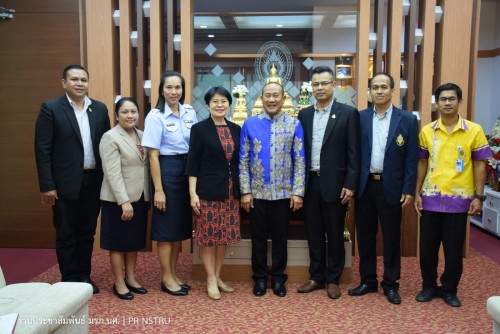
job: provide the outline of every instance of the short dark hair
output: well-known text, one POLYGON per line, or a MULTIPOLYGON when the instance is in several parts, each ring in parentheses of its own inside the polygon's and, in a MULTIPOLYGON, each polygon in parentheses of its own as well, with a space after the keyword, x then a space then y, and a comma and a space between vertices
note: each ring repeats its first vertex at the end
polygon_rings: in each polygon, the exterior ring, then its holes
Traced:
POLYGON ((280 83, 276 82, 268 82, 270 83, 266 83, 262 88, 261 95, 263 95, 264 91, 264 90, 267 86, 271 84, 275 84, 281 87, 282 96, 286 95, 285 94, 285 91, 283 86, 280 83))
POLYGON ((371 80, 370 81, 369 87, 371 90, 371 83, 373 79, 374 78, 379 75, 384 75, 388 77, 390 82, 390 88, 393 89, 394 89, 395 85, 395 82, 393 77, 389 74, 385 72, 378 72, 373 75, 371 80))
POLYGON ((126 102, 130 102, 134 104, 138 110, 139 112, 139 109, 138 104, 134 98, 130 97, 122 97, 116 102, 114 110, 116 115, 118 115, 119 110, 122 105, 126 102))
POLYGON ((443 84, 437 88, 434 95, 435 97, 435 101, 437 101, 438 100, 440 95, 443 91, 447 91, 450 90, 455 91, 459 101, 463 100, 462 99, 462 90, 457 84, 451 83, 446 83, 444 84, 443 84))
POLYGON ((332 69, 328 66, 316 66, 312 71, 311 77, 315 74, 320 74, 326 72, 328 72, 333 80, 335 79, 334 73, 332 69))
POLYGON ((163 88, 166 78, 170 77, 175 76, 179 77, 181 80, 182 94, 180 100, 179 99, 180 104, 184 104, 185 96, 185 80, 182 75, 178 72, 177 71, 167 70, 162 75, 159 86, 158 90, 158 94, 159 93, 157 102, 156 107, 158 109, 163 113, 164 112, 165 98, 163 95, 163 88))
POLYGON ((225 87, 221 86, 217 86, 209 89, 206 93, 204 99, 206 104, 209 105, 210 101, 214 95, 218 94, 224 96, 228 101, 230 106, 232 103, 232 97, 230 92, 225 87))
POLYGON ((87 77, 89 77, 89 73, 88 72, 82 65, 76 64, 73 64, 66 66, 63 71, 62 75, 62 79, 66 79, 67 73, 69 71, 74 69, 81 70, 85 71, 87 75, 87 77))

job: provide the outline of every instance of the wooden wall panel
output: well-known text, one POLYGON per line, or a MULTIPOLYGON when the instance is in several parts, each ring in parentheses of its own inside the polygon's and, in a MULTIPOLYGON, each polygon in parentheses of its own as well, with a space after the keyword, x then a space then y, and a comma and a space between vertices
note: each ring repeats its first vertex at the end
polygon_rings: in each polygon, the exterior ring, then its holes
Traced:
POLYGON ((133 30, 132 23, 132 0, 119 0, 120 21, 119 32, 119 53, 120 69, 119 73, 120 77, 120 88, 118 91, 121 96, 134 96, 133 92, 135 72, 133 68, 133 48, 131 42, 130 36, 133 30))
POLYGON ((150 3, 150 67, 151 93, 151 105, 155 106, 158 99, 158 87, 160 82, 160 78, 165 69, 164 54, 163 27, 163 9, 162 2, 159 0, 152 0, 150 3))
POLYGON ((412 111, 414 110, 414 96, 415 74, 415 31, 417 27, 418 9, 417 0, 410 0, 410 7, 408 15, 405 18, 404 48, 404 71, 403 75, 407 85, 407 90, 405 95, 403 98, 403 107, 405 110, 412 111))
MULTIPOLYGON (((389 14, 388 15, 387 29, 388 33, 387 40, 387 62, 385 71, 392 75, 394 77, 395 87, 400 87, 401 50, 402 22, 403 18, 402 1, 398 0, 389 0, 388 9, 389 14)), ((395 89, 392 100, 393 104, 399 107, 400 103, 400 89, 395 89)))
MULTIPOLYGON (((185 79, 185 103, 190 104, 192 103, 192 95, 194 84, 194 27, 193 22, 194 4, 194 0, 180 0, 180 11, 181 43, 181 50, 180 54, 181 58, 180 65, 180 71, 185 79)), ((182 252, 191 252, 192 247, 191 240, 185 240, 182 244, 182 252)), ((173 48, 173 41, 167 41, 167 48, 173 48)))
POLYGON ((119 71, 119 60, 117 30, 113 21, 113 11, 118 8, 116 1, 86 0, 86 25, 87 38, 86 42, 87 52, 87 68, 90 74, 89 83, 89 96, 106 104, 110 115, 110 118, 113 122, 114 99, 118 93, 119 71))
MULTIPOLYGON (((194 12, 194 0, 181 0, 180 14, 181 34, 181 72, 185 79, 186 83, 186 96, 185 103, 192 104, 192 94, 194 83, 194 29, 192 15, 194 12)), ((170 42, 168 47, 173 47, 170 42)))
POLYGON ((45 100, 63 95, 61 80, 63 68, 71 63, 80 63, 80 46, 78 0, 54 0, 41 2, 26 0, 4 1, 0 5, 16 10, 13 20, 0 21, 0 39, 2 43, 0 50, 0 98, 3 114, 9 117, 3 117, 0 141, 5 144, 0 146, 0 182, 2 189, 0 196, 0 247, 53 248, 55 244, 55 235, 53 226, 51 209, 41 205, 41 199, 38 184, 33 146, 34 140, 34 127, 41 103, 45 100))
POLYGON ((384 0, 375 0, 374 11, 374 32, 376 33, 377 39, 376 47, 373 53, 373 74, 383 71, 382 63, 383 59, 383 48, 384 26, 386 9, 384 0))
POLYGON ((467 117, 467 107, 469 99, 467 95, 472 78, 469 72, 472 23, 473 4, 473 0, 441 0, 440 3, 443 10, 443 14, 437 30, 437 41, 440 48, 436 48, 436 57, 437 59, 435 77, 435 88, 444 83, 451 82, 458 84, 462 88, 463 94, 463 101, 459 110, 460 116, 467 117))
POLYGON ((66 1, 62 0, 45 0, 41 1, 25 0, 2 0, 0 5, 5 8, 14 9, 17 11, 14 15, 16 18, 16 13, 35 13, 39 14, 64 13, 78 13, 79 7, 79 0, 70 0, 66 1))
POLYGON ((167 44, 166 50, 167 54, 167 69, 175 69, 175 51, 173 45, 173 40, 174 38, 177 19, 176 5, 174 4, 174 0, 167 0, 167 34, 166 38, 167 44))
POLYGON ((419 26, 423 31, 423 37, 421 45, 417 49, 417 76, 415 91, 416 91, 415 110, 420 111, 420 123, 422 126, 431 122, 432 105, 431 101, 433 93, 432 83, 434 71, 434 54, 435 32, 435 12, 436 0, 421 0, 419 18, 419 26))
POLYGON ((358 92, 357 97, 357 107, 359 111, 366 108, 368 104, 367 98, 368 78, 369 41, 368 37, 370 26, 370 0, 359 0, 357 8, 357 37, 356 76, 356 91, 358 92))
POLYGON ((474 84, 470 84, 468 94, 469 98, 467 108, 467 114, 469 120, 474 120, 475 110, 476 83, 477 67, 477 62, 479 35, 480 20, 481 4, 481 0, 474 0, 473 9, 471 32, 470 60, 469 69, 471 81, 474 84))
POLYGON ((145 95, 144 86, 144 82, 148 77, 147 68, 148 70, 147 58, 148 50, 146 40, 147 35, 145 19, 144 17, 142 8, 143 2, 142 0, 135 0, 136 14, 136 27, 138 34, 138 41, 136 53, 136 61, 135 90, 136 94, 135 96, 138 103, 141 115, 140 122, 140 128, 143 129, 145 116, 149 111, 151 107, 149 97, 145 95))

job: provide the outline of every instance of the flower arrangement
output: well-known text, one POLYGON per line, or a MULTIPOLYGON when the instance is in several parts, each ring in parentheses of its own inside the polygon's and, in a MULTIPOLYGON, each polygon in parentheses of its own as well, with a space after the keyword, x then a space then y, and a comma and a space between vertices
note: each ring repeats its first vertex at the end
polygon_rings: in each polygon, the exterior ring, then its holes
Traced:
POLYGON ((311 81, 307 82, 303 82, 301 87, 301 91, 306 92, 308 92, 310 95, 312 92, 312 88, 311 81))
POLYGON ((307 82, 303 82, 300 90, 299 103, 299 105, 310 105, 310 101, 309 99, 312 93, 312 90, 311 81, 307 82))
POLYGON ((241 92, 241 97, 245 97, 248 92, 248 90, 245 85, 237 85, 233 88, 232 93, 232 95, 237 98, 239 98, 241 92))
POLYGON ((500 117, 499 117, 493 127, 492 132, 488 139, 488 142, 493 153, 492 157, 488 158, 488 163, 486 167, 487 175, 489 179, 490 186, 495 190, 499 191, 500 171, 500 117))

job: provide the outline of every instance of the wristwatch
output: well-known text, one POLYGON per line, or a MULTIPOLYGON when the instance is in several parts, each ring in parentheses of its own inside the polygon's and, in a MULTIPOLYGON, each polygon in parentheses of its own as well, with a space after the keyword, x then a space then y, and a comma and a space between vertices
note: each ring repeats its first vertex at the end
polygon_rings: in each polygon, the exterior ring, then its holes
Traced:
POLYGON ((479 199, 482 203, 483 202, 485 201, 487 197, 486 195, 482 195, 474 194, 473 198, 475 199, 479 199))

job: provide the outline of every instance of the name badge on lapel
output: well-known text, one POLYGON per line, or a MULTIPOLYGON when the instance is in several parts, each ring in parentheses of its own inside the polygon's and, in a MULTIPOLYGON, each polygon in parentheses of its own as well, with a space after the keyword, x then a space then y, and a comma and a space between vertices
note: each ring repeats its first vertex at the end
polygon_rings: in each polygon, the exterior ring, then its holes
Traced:
POLYGON ((396 144, 399 146, 403 146, 404 144, 404 139, 402 135, 400 134, 399 134, 396 139, 396 144))

